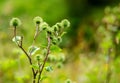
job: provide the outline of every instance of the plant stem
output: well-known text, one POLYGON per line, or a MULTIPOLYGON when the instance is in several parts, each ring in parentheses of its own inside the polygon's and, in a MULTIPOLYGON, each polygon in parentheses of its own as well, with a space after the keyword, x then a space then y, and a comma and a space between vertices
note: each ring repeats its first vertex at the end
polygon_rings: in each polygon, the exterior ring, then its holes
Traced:
POLYGON ((14 26, 14 35, 16 39, 16 26, 14 26))
POLYGON ((48 35, 47 40, 48 40, 47 53, 46 52, 45 58, 42 65, 40 70, 39 73, 38 83, 40 83, 39 80, 40 82, 42 72, 43 72, 44 67, 46 62, 48 58, 49 52, 50 54, 50 50, 51 42, 50 35, 48 35))
POLYGON ((38 83, 40 83, 40 68, 41 66, 39 61, 38 63, 39 68, 38 73, 39 71, 38 79, 38 83))
MULTIPOLYGON (((30 65, 32 65, 32 61, 30 57, 23 47, 19 46, 23 52, 24 52, 27 57, 29 61, 30 65)), ((33 83, 35 83, 36 76, 37 74, 34 69, 35 68, 32 68, 33 78, 33 83)))
POLYGON ((33 42, 34 42, 39 33, 39 24, 36 24, 36 30, 34 35, 34 39, 33 42))
MULTIPOLYGON (((18 42, 17 44, 20 49, 24 52, 28 59, 31 66, 33 64, 32 61, 31 57, 29 55, 23 47, 22 45, 23 37, 21 37, 20 45, 18 42)), ((32 66, 33 79, 33 83, 35 83, 37 72, 36 73, 33 67, 32 66)), ((14 35, 16 39, 16 25, 14 28, 14 35)))

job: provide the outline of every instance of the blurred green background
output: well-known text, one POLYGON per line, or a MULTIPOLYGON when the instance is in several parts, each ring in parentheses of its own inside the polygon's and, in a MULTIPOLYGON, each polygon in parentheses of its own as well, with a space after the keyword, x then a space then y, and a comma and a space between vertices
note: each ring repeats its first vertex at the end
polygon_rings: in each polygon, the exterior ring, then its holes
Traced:
MULTIPOLYGON (((63 37, 63 41, 60 45, 64 52, 66 57, 66 61, 61 69, 56 69, 52 72, 47 74, 49 77, 42 83, 64 83, 66 79, 71 79, 73 83, 104 83, 105 78, 106 74, 105 53, 101 53, 99 49, 100 39, 98 42, 97 38, 100 38, 100 34, 96 35, 96 32, 98 27, 101 20, 104 15, 104 11, 105 7, 109 6, 113 7, 117 5, 120 1, 120 0, 0 0, 0 83, 32 83, 31 78, 32 74, 30 69, 28 66, 29 64, 26 58, 21 52, 17 46, 11 41, 13 36, 13 31, 12 27, 9 26, 9 21, 10 21, 12 17, 19 17, 22 21, 22 25, 18 30, 18 34, 21 34, 25 36, 24 44, 26 48, 30 45, 33 39, 32 37, 34 33, 34 28, 33 18, 36 16, 40 16, 51 26, 60 21, 63 19, 67 18, 71 23, 71 27, 67 30, 67 34, 63 37)), ((112 67, 113 71, 111 81, 110 83, 119 83, 120 81, 120 68, 116 70, 116 67, 120 66, 119 66, 120 60, 118 59, 117 59, 112 67)))

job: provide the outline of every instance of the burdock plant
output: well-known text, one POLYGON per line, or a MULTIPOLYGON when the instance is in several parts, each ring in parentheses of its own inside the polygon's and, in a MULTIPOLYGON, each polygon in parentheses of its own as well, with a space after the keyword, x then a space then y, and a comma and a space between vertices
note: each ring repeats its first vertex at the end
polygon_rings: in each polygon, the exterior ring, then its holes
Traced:
MULTIPOLYGON (((47 66, 45 65, 48 60, 48 59, 54 61, 58 61, 59 64, 63 62, 64 60, 62 55, 61 58, 62 59, 58 59, 54 57, 51 54, 50 56, 52 47, 59 47, 59 43, 62 42, 62 36, 67 32, 64 32, 65 28, 71 27, 70 26, 70 22, 66 19, 62 20, 62 21, 57 23, 51 27, 45 22, 43 20, 41 17, 38 16, 33 19, 35 24, 36 29, 35 33, 33 37, 33 41, 32 45, 28 47, 28 50, 26 50, 23 46, 23 39, 25 39, 21 36, 18 36, 17 33, 17 26, 18 28, 21 24, 21 22, 19 18, 12 18, 10 22, 10 27, 11 25, 14 29, 14 36, 12 40, 12 41, 16 43, 18 47, 22 50, 28 59, 29 62, 32 70, 33 78, 33 83, 40 83, 42 79, 42 76, 41 76, 44 69, 47 71, 51 71, 53 68, 51 66, 47 66), (40 47, 35 45, 36 37, 37 39, 38 35, 40 35, 41 32, 44 32, 46 35, 47 45, 42 49, 40 49, 40 47), (41 54, 36 54, 37 50, 38 51, 41 50, 44 52, 41 54), (33 61, 34 59, 30 56, 35 55, 35 61, 33 61), (35 63, 36 61, 36 65, 35 63)), ((60 67, 60 66, 61 65, 57 66, 60 67)))

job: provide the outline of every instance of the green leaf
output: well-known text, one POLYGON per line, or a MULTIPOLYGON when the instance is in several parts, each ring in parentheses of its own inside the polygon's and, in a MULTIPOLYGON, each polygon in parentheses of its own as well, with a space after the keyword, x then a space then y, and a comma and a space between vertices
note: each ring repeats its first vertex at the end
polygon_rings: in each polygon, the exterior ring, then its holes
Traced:
POLYGON ((21 36, 16 36, 14 37, 13 37, 12 41, 16 43, 17 44, 18 42, 19 44, 21 40, 21 36))
POLYGON ((36 46, 30 46, 28 50, 28 52, 30 55, 34 55, 40 48, 39 48, 36 46))
POLYGON ((52 52, 56 52, 54 53, 58 52, 61 52, 61 48, 60 48, 56 45, 52 45, 50 49, 51 51, 52 52))

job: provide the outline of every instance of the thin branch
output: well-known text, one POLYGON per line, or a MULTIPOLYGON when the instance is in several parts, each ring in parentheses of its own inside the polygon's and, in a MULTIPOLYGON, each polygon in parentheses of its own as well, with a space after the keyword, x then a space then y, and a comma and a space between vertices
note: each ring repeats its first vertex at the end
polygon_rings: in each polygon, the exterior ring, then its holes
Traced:
MULTIPOLYGON (((21 48, 21 49, 25 54, 27 57, 29 61, 30 65, 32 65, 32 61, 30 57, 23 47, 21 46, 18 47, 21 48)), ((35 83, 36 75, 36 73, 33 67, 32 66, 32 70, 34 78, 33 83, 35 83)))
POLYGON ((39 71, 38 79, 38 83, 40 83, 40 69, 41 65, 39 61, 38 62, 38 67, 39 65, 38 73, 39 71))
POLYGON ((14 35, 16 38, 16 26, 14 26, 14 35))
MULTIPOLYGON (((16 42, 19 48, 24 52, 28 59, 31 66, 33 64, 32 61, 31 57, 29 55, 23 47, 22 45, 23 41, 23 37, 21 37, 20 43, 16 42)), ((34 83, 35 83, 35 78, 36 80, 37 71, 36 73, 33 67, 32 67, 33 79, 34 77, 33 82, 34 83)), ((16 25, 14 28, 14 35, 16 39, 16 25)))
MULTIPOLYGON (((43 71, 45 64, 48 58, 48 56, 50 52, 50 48, 51 44, 50 36, 49 34, 47 38, 48 42, 47 51, 45 58, 41 67, 41 69, 39 73, 39 79, 38 79, 40 82, 41 75, 43 71)), ((39 82, 38 81, 38 83, 39 83, 39 82)))
POLYGON ((22 47, 23 41, 23 36, 21 36, 20 46, 22 47))
POLYGON ((35 42, 36 38, 38 35, 40 31, 39 30, 39 24, 36 24, 36 31, 35 31, 33 43, 35 42))

